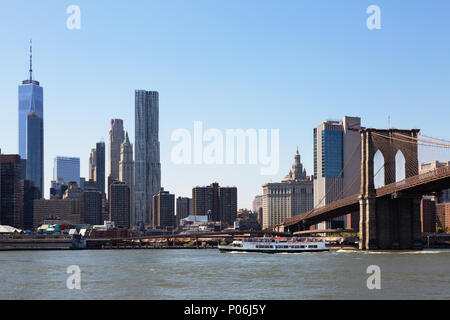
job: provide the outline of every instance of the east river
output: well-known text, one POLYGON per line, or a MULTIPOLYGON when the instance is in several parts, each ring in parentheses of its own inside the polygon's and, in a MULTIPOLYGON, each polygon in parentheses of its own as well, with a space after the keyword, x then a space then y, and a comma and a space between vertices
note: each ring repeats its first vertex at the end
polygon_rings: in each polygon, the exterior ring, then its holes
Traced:
POLYGON ((385 252, 362 252, 354 250, 343 250, 315 253, 281 254, 247 253, 221 253, 215 249, 189 250, 126 250, 34 251, 0 251, 0 299, 184 299, 228 299, 232 300, 249 299, 450 299, 450 250, 436 250, 385 252), (80 269, 80 289, 67 289, 67 280, 72 274, 67 274, 67 267, 77 265, 80 269), (367 268, 374 265, 379 267, 381 289, 368 290, 367 281, 372 274, 367 273, 367 268))

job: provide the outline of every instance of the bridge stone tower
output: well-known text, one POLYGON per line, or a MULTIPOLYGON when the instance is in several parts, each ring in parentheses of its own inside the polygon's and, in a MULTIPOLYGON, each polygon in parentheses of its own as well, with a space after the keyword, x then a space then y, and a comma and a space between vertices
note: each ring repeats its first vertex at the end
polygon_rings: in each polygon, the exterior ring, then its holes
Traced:
POLYGON ((418 153, 416 140, 405 138, 405 136, 417 138, 419 129, 405 130, 390 129, 386 130, 372 129, 360 129, 361 139, 361 189, 359 201, 360 207, 360 236, 359 249, 367 250, 380 249, 409 249, 421 247, 420 195, 401 193, 392 193, 383 197, 377 197, 374 181, 374 158, 377 151, 381 152, 384 158, 384 166, 385 174, 384 181, 387 185, 395 182, 396 163, 395 159, 398 151, 401 151, 405 159, 405 179, 418 174, 418 153))

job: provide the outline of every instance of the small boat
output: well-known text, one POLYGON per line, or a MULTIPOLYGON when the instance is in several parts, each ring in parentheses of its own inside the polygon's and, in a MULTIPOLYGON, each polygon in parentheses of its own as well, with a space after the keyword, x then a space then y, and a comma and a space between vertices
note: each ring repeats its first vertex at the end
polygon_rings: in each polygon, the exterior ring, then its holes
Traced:
POLYGON ((329 251, 328 246, 326 248, 327 242, 311 242, 299 241, 294 238, 293 239, 279 238, 244 238, 235 240, 229 245, 219 245, 218 249, 223 252, 230 251, 254 252, 277 253, 293 253, 304 252, 329 251))

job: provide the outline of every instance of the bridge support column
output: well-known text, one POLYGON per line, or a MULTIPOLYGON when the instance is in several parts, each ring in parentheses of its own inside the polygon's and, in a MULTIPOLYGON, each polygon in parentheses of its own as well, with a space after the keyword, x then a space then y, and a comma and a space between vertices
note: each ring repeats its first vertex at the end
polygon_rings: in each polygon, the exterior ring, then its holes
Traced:
POLYGON ((377 225, 376 202, 376 198, 368 198, 366 199, 360 199, 360 234, 359 249, 364 250, 373 250, 378 249, 377 234, 377 225))
POLYGON ((366 201, 366 244, 365 246, 367 250, 373 250, 378 249, 376 223, 377 218, 376 211, 376 198, 367 198, 366 201))
POLYGON ((366 243, 366 227, 365 229, 366 221, 366 213, 365 209, 366 203, 366 199, 361 198, 360 200, 359 198, 360 212, 359 232, 359 249, 362 250, 366 249, 365 245, 366 243))

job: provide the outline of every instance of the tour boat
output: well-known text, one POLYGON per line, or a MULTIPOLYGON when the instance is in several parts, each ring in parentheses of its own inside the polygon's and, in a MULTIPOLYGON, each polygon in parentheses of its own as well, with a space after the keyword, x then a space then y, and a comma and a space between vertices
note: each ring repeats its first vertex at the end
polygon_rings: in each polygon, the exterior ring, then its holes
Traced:
POLYGON ((299 241, 295 239, 265 238, 244 238, 235 240, 229 245, 218 245, 218 250, 223 251, 261 252, 270 253, 292 253, 305 252, 328 251, 330 250, 326 246, 327 242, 311 242, 299 241))

